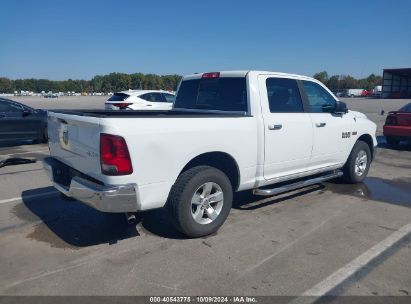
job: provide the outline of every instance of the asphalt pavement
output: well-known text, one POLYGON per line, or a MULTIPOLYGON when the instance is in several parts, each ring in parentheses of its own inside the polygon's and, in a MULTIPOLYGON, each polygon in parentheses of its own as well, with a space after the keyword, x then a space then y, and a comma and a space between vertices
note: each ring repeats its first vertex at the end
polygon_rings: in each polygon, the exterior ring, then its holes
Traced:
MULTIPOLYGON (((166 213, 162 209, 138 214, 136 226, 126 225, 123 214, 103 214, 75 201, 63 201, 51 185, 42 169, 41 160, 48 155, 48 146, 25 143, 15 147, 0 146, 0 160, 9 157, 26 157, 38 159, 37 163, 4 167, 0 169, 0 295, 291 295, 317 295, 324 293, 339 295, 385 295, 404 296, 411 293, 411 160, 411 145, 404 143, 399 149, 388 146, 381 134, 381 107, 385 112, 396 109, 407 101, 390 100, 350 99, 348 103, 351 109, 362 111, 379 124, 379 151, 365 182, 357 185, 346 185, 335 181, 268 198, 255 197, 249 192, 236 193, 234 200, 234 206, 225 224, 215 235, 197 239, 187 239, 173 228, 166 213)), ((105 97, 84 98, 75 102, 68 97, 49 101, 20 98, 24 103, 40 108, 100 108, 104 103, 105 97)))

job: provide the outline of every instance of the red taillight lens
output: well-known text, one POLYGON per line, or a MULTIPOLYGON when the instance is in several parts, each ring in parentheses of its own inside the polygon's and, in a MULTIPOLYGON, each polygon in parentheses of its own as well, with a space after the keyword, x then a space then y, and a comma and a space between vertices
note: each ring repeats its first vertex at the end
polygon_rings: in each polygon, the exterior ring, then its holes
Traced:
POLYGON ((220 72, 212 72, 208 73, 204 73, 202 76, 203 79, 207 79, 218 78, 220 77, 220 72))
POLYGON ((133 170, 129 153, 127 145, 123 137, 114 135, 106 134, 100 134, 100 155, 101 169, 103 174, 112 176, 125 175, 131 174, 133 170))
POLYGON ((386 125, 397 125, 398 123, 397 117, 392 115, 388 115, 386 119, 386 125))
POLYGON ((112 103, 112 105, 121 108, 119 109, 124 109, 128 107, 130 105, 132 105, 132 103, 112 103))

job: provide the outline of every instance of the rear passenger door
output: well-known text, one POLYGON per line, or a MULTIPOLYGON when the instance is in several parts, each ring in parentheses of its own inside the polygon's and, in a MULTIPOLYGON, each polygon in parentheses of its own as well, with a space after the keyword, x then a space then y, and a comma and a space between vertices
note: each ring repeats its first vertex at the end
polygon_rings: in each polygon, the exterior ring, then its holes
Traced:
POLYGON ((260 75, 259 80, 260 94, 264 125, 265 156, 264 157, 264 178, 268 180, 279 179, 286 176, 290 176, 305 172, 311 156, 312 144, 312 126, 310 114, 304 112, 304 107, 298 84, 295 79, 283 78, 279 78, 267 75, 260 75))
POLYGON ((313 137, 313 148, 310 166, 312 170, 329 167, 338 166, 345 162, 347 157, 347 150, 351 145, 352 138, 342 135, 352 131, 353 118, 347 114, 334 114, 336 99, 323 87, 319 84, 312 81, 305 81, 301 81, 304 91, 303 98, 305 98, 312 121, 313 137))
POLYGON ((152 92, 153 93, 148 93, 141 96, 139 97, 147 101, 146 105, 148 109, 157 110, 167 110, 171 108, 172 104, 167 102, 165 98, 162 93, 152 92))

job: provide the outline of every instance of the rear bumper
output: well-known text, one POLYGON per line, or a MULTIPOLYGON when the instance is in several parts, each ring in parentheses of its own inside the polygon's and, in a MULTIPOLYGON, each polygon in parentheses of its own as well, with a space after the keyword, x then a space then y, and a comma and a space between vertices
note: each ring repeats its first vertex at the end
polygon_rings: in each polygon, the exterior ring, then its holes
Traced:
POLYGON ((397 126, 385 125, 383 128, 383 132, 384 136, 392 136, 406 138, 411 138, 411 126, 397 126))
POLYGON ((135 212, 139 209, 138 190, 136 184, 116 185, 104 185, 97 183, 82 176, 73 176, 68 187, 56 182, 55 174, 61 174, 61 163, 50 157, 44 159, 43 166, 55 188, 65 195, 73 198, 93 208, 103 212, 117 213, 130 212, 135 212))

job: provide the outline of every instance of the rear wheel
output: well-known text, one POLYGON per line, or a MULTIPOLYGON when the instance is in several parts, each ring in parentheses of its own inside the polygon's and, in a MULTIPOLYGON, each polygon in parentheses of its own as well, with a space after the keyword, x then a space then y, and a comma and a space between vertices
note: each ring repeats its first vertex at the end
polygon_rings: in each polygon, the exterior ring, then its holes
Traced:
POLYGON ((386 136, 386 140, 389 145, 395 145, 395 146, 399 144, 400 143, 400 139, 396 137, 390 136, 386 136))
POLYGON ((62 193, 60 193, 60 199, 64 201, 74 201, 77 200, 73 198, 66 195, 62 193))
POLYGON ((352 183, 357 183, 362 182, 367 175, 369 170, 369 166, 371 162, 371 153, 368 144, 362 141, 357 141, 355 144, 343 169, 344 174, 343 178, 345 182, 352 183))
POLYGON ((197 166, 186 171, 180 175, 171 190, 167 204, 173 223, 178 230, 189 237, 199 237, 211 234, 217 231, 225 221, 231 209, 233 196, 231 183, 227 176, 221 171, 213 167, 207 166, 197 166))

